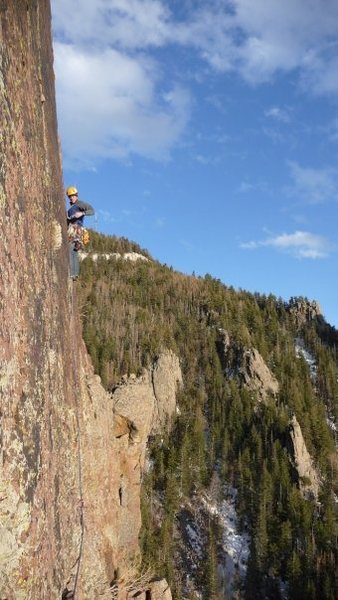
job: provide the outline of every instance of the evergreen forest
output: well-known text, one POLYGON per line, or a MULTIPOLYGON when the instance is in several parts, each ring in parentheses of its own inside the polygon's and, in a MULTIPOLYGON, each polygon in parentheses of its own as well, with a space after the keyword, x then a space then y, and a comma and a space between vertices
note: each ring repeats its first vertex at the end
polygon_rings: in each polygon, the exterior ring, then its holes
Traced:
MULTIPOLYGON (((192 577, 194 585, 187 586, 187 565, 183 556, 179 525, 183 509, 212 487, 216 473, 220 484, 220 494, 224 485, 230 485, 237 490, 236 507, 241 530, 247 532, 250 540, 250 551, 245 578, 237 581, 231 597, 248 600, 278 599, 303 600, 334 600, 337 596, 337 518, 338 474, 337 441, 332 423, 338 423, 338 332, 320 316, 299 323, 292 308, 295 299, 288 302, 273 296, 237 290, 208 275, 201 277, 186 275, 158 262, 136 244, 124 239, 91 233, 91 250, 98 253, 137 252, 149 259, 135 262, 113 258, 86 258, 82 261, 79 291, 84 339, 95 368, 107 390, 112 390, 124 374, 139 373, 153 362, 163 349, 170 349, 179 357, 184 383, 178 399, 179 411, 170 434, 155 437, 149 441, 149 461, 151 466, 144 475, 142 498, 142 519, 141 545, 144 564, 151 565, 158 574, 167 578, 175 600, 220 600, 227 597, 219 582, 219 564, 222 559, 221 532, 217 518, 206 518, 204 524, 204 555, 192 577), (256 348, 279 383, 279 394, 260 403, 255 394, 245 387, 235 373, 231 376, 225 372, 219 353, 219 331, 226 331, 237 347, 256 348), (290 420, 294 414, 300 424, 305 443, 320 477, 321 484, 318 499, 302 493, 302 485, 290 455, 289 440, 290 420), (296 355, 295 338, 300 338, 317 365, 314 377, 305 359, 296 355)), ((307 304, 306 297, 296 301, 307 304)))

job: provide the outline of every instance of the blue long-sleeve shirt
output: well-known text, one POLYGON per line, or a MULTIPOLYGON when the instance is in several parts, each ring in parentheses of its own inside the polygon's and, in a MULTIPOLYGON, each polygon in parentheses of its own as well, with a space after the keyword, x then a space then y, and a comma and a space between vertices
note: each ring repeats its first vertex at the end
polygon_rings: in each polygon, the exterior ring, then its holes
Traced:
POLYGON ((67 224, 78 224, 83 226, 83 221, 85 216, 91 216, 95 214, 93 207, 89 204, 78 199, 67 211, 67 224), (82 212, 83 213, 81 217, 75 219, 74 215, 78 212, 82 212))

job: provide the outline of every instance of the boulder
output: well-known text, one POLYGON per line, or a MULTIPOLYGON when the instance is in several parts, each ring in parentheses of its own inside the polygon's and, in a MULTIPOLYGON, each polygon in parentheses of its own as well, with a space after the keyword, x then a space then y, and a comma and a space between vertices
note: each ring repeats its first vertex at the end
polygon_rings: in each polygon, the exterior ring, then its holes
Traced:
POLYGON ((157 581, 152 582, 150 590, 150 596, 151 600, 172 600, 172 596, 171 591, 166 580, 162 579, 157 581))

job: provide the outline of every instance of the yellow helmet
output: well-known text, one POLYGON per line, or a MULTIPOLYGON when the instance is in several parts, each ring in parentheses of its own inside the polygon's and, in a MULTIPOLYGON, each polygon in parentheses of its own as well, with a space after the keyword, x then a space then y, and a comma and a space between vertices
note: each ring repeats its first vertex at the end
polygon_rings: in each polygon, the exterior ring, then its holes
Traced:
POLYGON ((77 195, 78 193, 77 189, 75 187, 71 186, 67 188, 66 191, 67 196, 69 197, 73 195, 77 195))

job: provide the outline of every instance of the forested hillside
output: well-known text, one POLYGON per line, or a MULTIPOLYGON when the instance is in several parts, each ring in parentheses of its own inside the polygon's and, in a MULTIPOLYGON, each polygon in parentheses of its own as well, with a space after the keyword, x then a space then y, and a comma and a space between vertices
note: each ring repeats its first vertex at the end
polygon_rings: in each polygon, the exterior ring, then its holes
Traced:
POLYGON ((107 389, 111 391, 124 374, 139 373, 165 348, 173 350, 180 359, 184 384, 179 400, 179 409, 173 429, 168 436, 153 439, 149 449, 149 468, 144 475, 142 548, 144 561, 169 580, 175 600, 187 598, 220 599, 228 596, 249 599, 334 599, 336 591, 338 470, 335 434, 338 415, 337 351, 338 333, 319 316, 300 318, 298 307, 307 305, 306 299, 294 299, 288 304, 277 298, 235 290, 208 275, 202 278, 184 275, 155 261, 135 244, 124 240, 102 236, 92 232, 92 250, 96 252, 139 252, 150 260, 133 263, 126 260, 86 258, 82 263, 79 286, 84 338, 95 368, 107 389), (226 486, 236 490, 236 508, 240 530, 248 535, 250 550, 244 577, 237 573, 231 593, 221 586, 220 565, 224 559, 221 528, 217 516, 196 511, 202 521, 203 545, 193 567, 182 539, 182 523, 202 496, 213 488, 216 476, 219 483, 217 494, 220 499, 226 486), (278 383, 278 393, 268 392, 263 398, 243 380, 241 358, 254 348, 278 383), (296 467, 290 442, 293 416, 300 425, 305 444, 319 478, 319 495, 309 493, 308 483, 296 467), (230 340, 226 360, 221 352, 224 336, 230 340), (308 355, 314 368, 309 367, 308 355))

